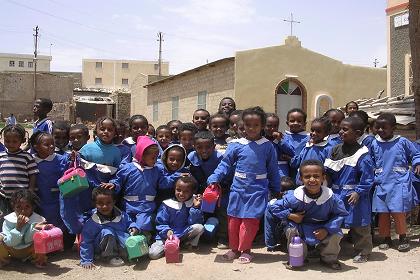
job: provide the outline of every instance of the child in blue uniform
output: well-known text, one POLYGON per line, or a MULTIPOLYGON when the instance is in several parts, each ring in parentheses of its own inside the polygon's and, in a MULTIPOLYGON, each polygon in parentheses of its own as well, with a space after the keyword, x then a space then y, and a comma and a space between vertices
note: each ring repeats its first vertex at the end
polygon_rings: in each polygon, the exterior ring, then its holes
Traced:
POLYGON ((167 125, 171 131, 171 144, 179 144, 179 129, 182 124, 182 122, 178 120, 172 120, 168 122, 167 125))
POLYGON ((77 125, 73 125, 70 127, 69 136, 69 145, 72 151, 78 151, 85 145, 86 145, 90 137, 89 133, 89 129, 83 124, 75 124, 77 125))
POLYGON ((373 248, 370 224, 371 224, 371 214, 370 191, 374 180, 373 163, 368 148, 359 144, 357 139, 361 136, 366 127, 362 119, 354 117, 347 117, 341 123, 340 136, 344 142, 335 146, 332 150, 331 156, 325 162, 326 171, 330 178, 332 191, 337 194, 342 200, 349 214, 344 221, 344 227, 350 228, 353 245, 356 253, 353 262, 358 263, 366 262, 373 248))
POLYGON ((55 148, 55 152, 58 154, 62 155, 66 153, 70 149, 68 143, 69 145, 69 136, 70 126, 68 122, 64 121, 56 121, 53 125, 53 129, 52 133, 54 140, 55 148))
POLYGON ((75 239, 74 235, 69 234, 67 229, 62 220, 60 214, 60 194, 57 182, 64 173, 69 168, 70 160, 70 155, 68 154, 62 155, 54 153, 54 141, 52 135, 45 132, 38 131, 32 135, 30 141, 35 153, 34 157, 39 169, 39 174, 37 174, 37 189, 36 193, 40 199, 39 210, 39 214, 45 218, 48 223, 60 228, 63 232, 64 243, 65 249, 72 248, 75 239))
POLYGON ((339 135, 340 125, 341 121, 345 118, 345 114, 341 110, 337 109, 330 109, 324 113, 324 117, 325 117, 329 118, 332 127, 331 128, 330 134, 328 138, 329 143, 330 142, 331 146, 334 146, 342 143, 342 141, 339 135))
POLYGON ((305 240, 304 250, 306 256, 306 245, 314 247, 320 251, 322 265, 338 270, 342 268, 337 258, 340 251, 340 241, 342 238, 341 226, 345 217, 348 213, 341 199, 332 192, 327 186, 325 179, 325 174, 323 164, 317 160, 306 160, 300 167, 300 174, 304 185, 299 187, 293 191, 286 192, 282 199, 271 201, 266 211, 266 230, 273 231, 279 222, 287 222, 286 234, 287 242, 288 245, 294 236, 300 236, 305 240))
POLYGON ((198 110, 194 111, 192 119, 193 124, 195 125, 198 131, 208 130, 207 129, 209 123, 210 115, 210 114, 207 110, 203 109, 196 109, 198 110))
POLYGON ((352 101, 348 102, 345 106, 345 111, 347 116, 351 116, 351 113, 355 111, 358 111, 359 110, 359 106, 358 105, 355 101, 352 101))
MULTIPOLYGON (((195 136, 195 147, 196 151, 191 152, 188 156, 188 158, 191 163, 189 169, 190 173, 198 181, 198 188, 197 193, 202 195, 207 185, 207 179, 214 171, 223 158, 223 154, 215 150, 215 146, 213 134, 208 131, 200 131, 195 136)), ((218 232, 217 230, 218 246, 219 249, 227 249, 228 235, 227 208, 230 185, 232 181, 232 175, 226 177, 228 178, 221 183, 222 195, 220 199, 220 206, 216 208, 215 215, 219 222, 218 232)))
POLYGON ((148 122, 147 118, 142 115, 134 115, 130 117, 129 122, 129 134, 130 136, 123 140, 122 143, 123 144, 130 148, 131 152, 131 157, 133 157, 135 153, 137 139, 139 136, 143 136, 147 134, 148 130, 148 122))
POLYGON ((233 98, 229 97, 226 97, 222 98, 219 104, 218 113, 218 114, 222 114, 229 118, 231 113, 236 110, 236 104, 233 98))
POLYGON ((133 155, 131 150, 129 146, 123 144, 124 139, 126 139, 129 132, 128 127, 125 122, 116 120, 117 126, 116 137, 115 135, 114 142, 115 146, 120 150, 121 156, 121 161, 120 165, 123 165, 132 161, 133 155))
POLYGON ((160 152, 160 158, 162 155, 164 150, 169 147, 170 143, 171 143, 172 135, 171 131, 168 126, 164 125, 161 125, 157 127, 156 132, 156 138, 160 152))
POLYGON ((216 150, 221 152, 222 154, 226 151, 227 147, 227 143, 226 140, 228 136, 226 133, 228 129, 229 125, 229 119, 223 114, 215 114, 210 117, 209 126, 210 131, 212 132, 214 136, 215 148, 216 150))
MULTIPOLYGON (((331 129, 331 123, 327 117, 321 117, 313 120, 311 124, 310 140, 301 151, 301 152, 292 159, 290 164, 292 169, 298 170, 299 167, 303 161, 311 159, 318 160, 323 163, 329 155, 332 148, 331 143, 327 138, 331 129)), ((298 173, 295 179, 297 186, 301 183, 298 173)))
POLYGON ((149 136, 138 136, 137 145, 135 157, 135 161, 126 164, 119 169, 114 180, 113 178, 108 184, 101 185, 102 187, 114 189, 116 193, 122 193, 123 200, 122 203, 122 209, 129 215, 131 220, 136 223, 138 229, 147 237, 151 237, 150 233, 154 228, 154 213, 156 209, 155 199, 158 187, 165 188, 163 175, 155 165, 159 152, 157 145, 149 136))
POLYGON ((197 248, 200 238, 204 231, 203 222, 203 215, 200 208, 201 204, 201 196, 199 195, 193 196, 197 183, 195 179, 191 176, 184 176, 186 177, 181 177, 176 181, 175 192, 175 198, 165 200, 159 208, 156 219, 156 226, 157 234, 155 238, 156 242, 151 245, 149 252, 149 257, 152 259, 158 259, 164 255, 164 243, 168 235, 174 234, 184 243, 191 246, 194 250, 197 248))
POLYGON ((41 131, 46 132, 50 134, 52 134, 53 127, 53 123, 49 118, 48 120, 47 114, 52 110, 53 104, 51 100, 49 99, 43 98, 39 98, 35 100, 33 108, 33 111, 35 122, 34 121, 33 132, 34 133, 37 131, 41 131))
POLYGON ((363 122, 365 126, 365 130, 363 132, 362 136, 359 137, 357 141, 361 145, 365 146, 370 150, 372 142, 373 142, 375 138, 373 135, 369 134, 369 119, 368 114, 364 111, 360 110, 356 110, 358 111, 353 111, 348 115, 351 117, 355 117, 360 118, 363 122))
POLYGON ((92 193, 92 200, 95 205, 92 216, 87 220, 83 227, 82 236, 82 240, 80 246, 80 265, 86 269, 91 269, 95 268, 94 261, 94 256, 98 255, 112 266, 120 266, 124 264, 123 258, 127 258, 127 252, 125 246, 126 239, 131 235, 136 235, 139 229, 131 221, 127 214, 115 207, 115 194, 112 190, 101 188, 96 188, 92 193))
POLYGON ((286 144, 281 145, 278 139, 280 135, 278 131, 279 125, 279 118, 276 114, 272 113, 267 113, 267 122, 264 130, 266 138, 271 141, 276 152, 276 157, 277 159, 280 178, 284 176, 289 176, 289 162, 284 157, 286 147, 287 149, 286 154, 292 154, 293 152, 291 148, 286 144))
POLYGON ((186 160, 186 153, 184 148, 180 145, 175 144, 170 146, 163 152, 161 160, 157 165, 160 172, 165 178, 165 188, 159 188, 157 192, 156 205, 159 206, 165 200, 173 197, 175 187, 175 183, 178 178, 184 174, 188 174, 188 170, 184 167, 186 160))
MULTIPOLYGON (((193 123, 187 122, 188 123, 183 123, 179 128, 179 137, 180 143, 182 146, 186 151, 186 155, 187 155, 193 151, 194 151, 194 144, 195 134, 196 134, 198 130, 197 129, 193 123)), ((185 165, 187 168, 189 165, 189 161, 187 157, 185 165)))
POLYGON ((394 136, 394 132, 396 125, 396 120, 394 115, 389 113, 383 113, 377 119, 375 125, 378 134, 372 144, 372 153, 374 162, 375 174, 375 190, 372 207, 373 211, 378 213, 379 221, 379 234, 384 240, 379 248, 385 250, 389 248, 392 244, 390 232, 391 221, 390 216, 394 218, 397 234, 399 234, 399 241, 398 250, 403 252, 408 251, 410 247, 406 234, 406 213, 412 209, 414 203, 415 191, 411 182, 409 167, 411 163, 413 169, 416 174, 420 174, 420 158, 417 150, 411 142, 405 138, 398 135, 394 136))
POLYGON ((228 216, 229 247, 232 249, 224 255, 224 259, 231 260, 238 258, 242 264, 251 262, 252 258, 250 254, 253 241, 259 228, 260 219, 264 214, 265 208, 267 203, 269 192, 277 195, 280 191, 280 180, 277 163, 275 156, 275 150, 269 140, 261 136, 266 122, 266 116, 264 111, 259 107, 255 107, 244 110, 242 117, 244 124, 246 134, 246 138, 237 139, 230 142, 222 161, 211 176, 207 179, 208 184, 219 184, 232 172, 234 172, 234 177, 230 192, 227 212, 228 216))

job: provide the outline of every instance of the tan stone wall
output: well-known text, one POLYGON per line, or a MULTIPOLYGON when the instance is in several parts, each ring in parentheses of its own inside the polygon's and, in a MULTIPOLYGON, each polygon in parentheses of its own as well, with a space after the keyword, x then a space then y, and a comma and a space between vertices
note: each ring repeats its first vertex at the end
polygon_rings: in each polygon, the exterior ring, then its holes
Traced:
POLYGON ((148 79, 147 75, 141 74, 139 74, 135 79, 132 84, 131 89, 131 113, 132 115, 137 114, 145 114, 145 113, 147 109, 147 89, 143 87, 148 83, 148 79))
MULTIPOLYGON (((220 99, 226 96, 234 97, 234 62, 230 60, 217 63, 211 67, 204 66, 196 71, 188 73, 183 76, 177 76, 172 79, 167 79, 163 82, 158 83, 147 88, 146 98, 145 102, 147 106, 144 112, 150 123, 155 125, 165 124, 172 119, 172 97, 179 96, 179 100, 178 119, 184 122, 191 122, 193 112, 197 109, 198 93, 202 91, 207 91, 206 109, 212 113, 217 112, 218 106, 220 99), (159 101, 159 117, 157 121, 153 121, 153 101, 159 101)), ((144 108, 142 104, 139 108, 144 108)))
MULTIPOLYGON (((82 60, 82 86, 85 88, 106 88, 113 89, 130 88, 132 84, 138 75, 141 74, 149 75, 158 74, 158 69, 154 66, 158 63, 154 61, 144 61, 122 60, 85 59, 84 59, 82 60), (102 84, 99 85, 95 84, 95 78, 102 78, 102 84), (122 85, 122 79, 128 79, 128 86, 122 85), (96 68, 96 62, 102 62, 102 68, 96 68), (128 68, 122 68, 122 63, 128 63, 128 68)), ((169 63, 165 61, 162 65, 162 75, 169 75, 169 63)))
MULTIPOLYGON (((17 55, 10 54, 10 57, 6 54, 0 54, 0 72, 4 71, 9 72, 34 72, 34 64, 32 68, 28 68, 28 62, 33 62, 34 60, 32 55, 23 55, 15 54, 17 55), (9 61, 14 61, 14 67, 9 67, 9 61), (23 61, 24 65, 23 67, 19 67, 19 61, 23 61)), ((50 66, 51 56, 37 56, 37 72, 50 72, 50 66)))

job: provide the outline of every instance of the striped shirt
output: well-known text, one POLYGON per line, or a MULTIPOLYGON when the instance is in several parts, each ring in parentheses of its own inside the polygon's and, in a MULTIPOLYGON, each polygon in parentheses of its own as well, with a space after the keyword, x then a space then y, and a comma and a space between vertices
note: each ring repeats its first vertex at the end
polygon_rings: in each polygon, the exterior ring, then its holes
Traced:
POLYGON ((39 172, 37 165, 32 155, 27 152, 21 150, 15 153, 10 153, 6 151, 0 152, 0 195, 4 197, 10 198, 13 193, 20 189, 29 187, 29 175, 38 174, 39 172))

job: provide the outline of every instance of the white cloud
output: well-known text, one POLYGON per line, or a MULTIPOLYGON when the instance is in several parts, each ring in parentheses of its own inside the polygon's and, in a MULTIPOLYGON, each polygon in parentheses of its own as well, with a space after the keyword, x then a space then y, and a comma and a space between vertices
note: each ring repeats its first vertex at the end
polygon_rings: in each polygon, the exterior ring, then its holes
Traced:
POLYGON ((209 1, 195 0, 189 0, 187 4, 179 7, 165 8, 164 9, 187 19, 193 23, 197 24, 208 25, 237 24, 249 23, 255 15, 256 11, 250 0, 232 0, 228 1, 224 0, 213 0, 209 1))

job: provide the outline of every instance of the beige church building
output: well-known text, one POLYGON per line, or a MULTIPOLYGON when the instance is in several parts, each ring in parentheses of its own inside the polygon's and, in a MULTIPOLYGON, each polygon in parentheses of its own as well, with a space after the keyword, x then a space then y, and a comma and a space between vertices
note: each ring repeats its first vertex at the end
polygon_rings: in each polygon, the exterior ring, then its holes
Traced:
MULTIPOLYGON (((132 114, 139 113, 144 114, 153 125, 163 124, 173 119, 178 119, 184 122, 192 120, 192 112, 198 108, 204 108, 213 113, 217 112, 218 104, 221 98, 225 96, 233 97, 236 102, 238 109, 259 105, 263 107, 266 112, 273 112, 278 113, 284 125, 287 111, 292 108, 301 108, 307 112, 309 120, 321 115, 328 109, 341 106, 349 101, 365 97, 376 97, 379 92, 387 89, 386 69, 348 65, 329 57, 304 48, 296 36, 289 36, 282 45, 236 52, 235 57, 226 58, 200 66, 176 75, 157 80, 147 76, 137 77, 139 85, 147 83, 144 87, 133 85, 131 89, 132 93, 133 108, 132 114)), ((286 128, 283 124, 281 129, 286 128)))

